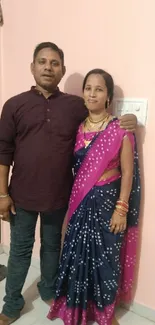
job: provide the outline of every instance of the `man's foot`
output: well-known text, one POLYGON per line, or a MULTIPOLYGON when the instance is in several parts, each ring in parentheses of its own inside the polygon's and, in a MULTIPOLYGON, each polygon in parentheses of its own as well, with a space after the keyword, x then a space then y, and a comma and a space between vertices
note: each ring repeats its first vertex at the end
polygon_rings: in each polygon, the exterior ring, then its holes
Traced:
POLYGON ((0 325, 9 325, 16 321, 18 318, 19 317, 14 318, 10 318, 5 315, 2 313, 0 315, 0 325))
POLYGON ((112 321, 112 325, 119 325, 119 324, 116 318, 114 317, 112 321))
MULTIPOLYGON (((53 298, 49 300, 44 300, 44 301, 47 305, 51 306, 54 300, 53 298)), ((0 323, 0 325, 1 325, 1 324, 0 323)))
POLYGON ((7 273, 7 269, 6 266, 0 264, 0 281, 1 281, 5 278, 7 273))

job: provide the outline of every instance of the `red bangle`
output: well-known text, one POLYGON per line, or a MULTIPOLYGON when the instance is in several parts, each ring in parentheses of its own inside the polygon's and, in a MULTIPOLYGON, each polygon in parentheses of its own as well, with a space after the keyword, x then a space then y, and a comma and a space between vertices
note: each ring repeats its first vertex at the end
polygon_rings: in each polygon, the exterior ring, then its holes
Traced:
POLYGON ((128 208, 126 208, 117 204, 116 207, 117 209, 127 213, 128 212, 128 208))
POLYGON ((118 204, 128 209, 129 205, 128 203, 127 205, 127 203, 120 200, 118 200, 117 203, 118 204))
POLYGON ((127 213, 120 213, 116 208, 115 211, 118 215, 122 217, 126 217, 127 215, 127 213))

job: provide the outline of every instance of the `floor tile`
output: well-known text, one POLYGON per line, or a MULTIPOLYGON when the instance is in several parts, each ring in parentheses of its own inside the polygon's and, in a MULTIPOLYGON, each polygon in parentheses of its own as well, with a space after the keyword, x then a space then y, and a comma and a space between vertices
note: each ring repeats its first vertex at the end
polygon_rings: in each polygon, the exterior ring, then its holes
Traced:
POLYGON ((127 311, 123 309, 119 309, 117 313, 117 320, 119 321, 120 325, 155 325, 155 323, 150 321, 135 314, 131 312, 127 311))

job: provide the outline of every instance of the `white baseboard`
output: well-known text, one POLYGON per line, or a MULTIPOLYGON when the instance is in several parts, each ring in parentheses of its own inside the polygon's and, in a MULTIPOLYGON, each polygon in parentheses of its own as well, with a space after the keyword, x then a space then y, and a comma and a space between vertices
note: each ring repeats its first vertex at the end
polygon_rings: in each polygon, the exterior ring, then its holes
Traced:
MULTIPOLYGON (((124 304, 122 304, 122 307, 134 313, 151 321, 155 322, 155 310, 148 307, 144 305, 140 304, 136 303, 138 302, 134 302, 130 305, 124 304)), ((31 264, 34 267, 38 269, 40 269, 40 263, 39 258, 36 258, 32 257, 31 264)), ((9 253, 9 247, 4 245, 0 245, 0 252, 2 251, 4 253, 8 255, 9 253)))
POLYGON ((9 255, 9 247, 5 245, 3 245, 3 252, 4 254, 9 255))
POLYGON ((4 252, 3 246, 4 245, 0 244, 0 254, 3 254, 4 252))

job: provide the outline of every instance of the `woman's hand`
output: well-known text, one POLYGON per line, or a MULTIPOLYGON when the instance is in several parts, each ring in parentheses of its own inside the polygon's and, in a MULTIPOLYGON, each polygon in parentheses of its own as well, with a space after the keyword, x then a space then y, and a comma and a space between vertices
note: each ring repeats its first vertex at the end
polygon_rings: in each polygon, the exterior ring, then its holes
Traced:
POLYGON ((127 216, 126 214, 122 216, 115 210, 112 216, 110 223, 110 232, 114 232, 114 234, 116 234, 120 232, 124 232, 126 230, 127 224, 127 216))

